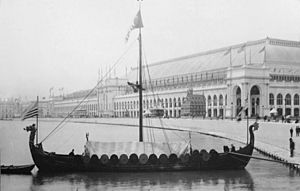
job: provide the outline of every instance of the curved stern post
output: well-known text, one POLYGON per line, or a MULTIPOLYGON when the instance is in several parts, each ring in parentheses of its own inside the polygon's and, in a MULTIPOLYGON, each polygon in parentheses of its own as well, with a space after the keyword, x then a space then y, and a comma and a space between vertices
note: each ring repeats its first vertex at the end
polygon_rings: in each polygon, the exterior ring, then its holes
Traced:
POLYGON ((256 122, 254 123, 253 124, 249 126, 250 139, 250 143, 249 144, 254 147, 254 143, 255 139, 253 131, 257 130, 259 126, 260 125, 256 122))
POLYGON ((35 163, 35 158, 34 156, 38 149, 39 150, 43 150, 42 147, 41 142, 40 144, 36 144, 35 146, 34 141, 37 130, 37 127, 36 129, 35 124, 28 126, 25 128, 24 129, 25 131, 30 132, 29 141, 29 145, 32 157, 35 163))

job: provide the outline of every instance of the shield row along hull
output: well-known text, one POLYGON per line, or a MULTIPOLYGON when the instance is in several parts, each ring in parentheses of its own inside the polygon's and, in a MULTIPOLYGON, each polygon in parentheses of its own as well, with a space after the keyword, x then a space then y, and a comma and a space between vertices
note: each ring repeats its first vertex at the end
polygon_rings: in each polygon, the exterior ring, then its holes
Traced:
POLYGON ((248 163, 252 154, 254 146, 254 136, 251 127, 250 130, 250 143, 244 147, 234 152, 242 155, 235 155, 230 152, 218 153, 212 149, 209 153, 196 150, 191 151, 190 153, 183 156, 176 156, 174 153, 168 156, 163 154, 164 155, 157 156, 153 154, 149 156, 146 155, 138 156, 134 153, 129 156, 125 155, 119 158, 116 154, 109 157, 106 155, 100 156, 94 155, 90 156, 76 155, 65 155, 48 152, 43 150, 42 144, 34 144, 35 133, 36 129, 27 127, 26 131, 31 131, 29 141, 29 145, 33 160, 39 171, 46 172, 142 172, 165 171, 190 171, 213 170, 227 170, 244 169, 248 163))

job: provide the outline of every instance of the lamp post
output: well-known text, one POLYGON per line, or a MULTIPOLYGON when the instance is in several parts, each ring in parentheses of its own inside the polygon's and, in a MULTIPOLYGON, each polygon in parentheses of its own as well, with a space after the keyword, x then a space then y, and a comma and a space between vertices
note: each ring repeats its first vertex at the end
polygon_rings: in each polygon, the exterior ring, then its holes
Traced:
MULTIPOLYGON (((247 145, 248 143, 249 131, 248 130, 249 126, 249 122, 248 113, 249 112, 248 110, 246 114, 246 108, 245 111, 247 122, 246 130, 247 134, 247 145)), ((247 98, 245 100, 245 106, 247 109, 247 111, 249 107, 248 106, 248 95, 247 98)))
POLYGON ((231 120, 233 120, 233 102, 231 102, 231 120))

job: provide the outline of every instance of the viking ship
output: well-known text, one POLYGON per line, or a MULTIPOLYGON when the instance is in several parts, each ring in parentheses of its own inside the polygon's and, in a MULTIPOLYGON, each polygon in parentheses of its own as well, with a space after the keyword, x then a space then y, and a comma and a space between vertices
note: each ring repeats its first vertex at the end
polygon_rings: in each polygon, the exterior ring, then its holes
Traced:
POLYGON ((136 84, 127 82, 135 91, 139 93, 139 142, 96 142, 87 140, 85 147, 85 151, 83 155, 56 154, 55 152, 44 151, 42 142, 34 144, 34 140, 37 133, 37 127, 31 125, 24 129, 30 132, 29 145, 33 160, 39 171, 46 172, 87 172, 91 171, 104 172, 139 172, 162 171, 190 171, 213 170, 223 170, 244 169, 251 157, 254 147, 254 138, 253 129, 257 127, 257 123, 249 126, 250 140, 247 145, 234 152, 225 151, 219 154, 215 149, 211 149, 209 152, 203 149, 192 148, 190 142, 165 143, 149 142, 145 142, 143 138, 143 97, 142 58, 142 40, 141 29, 143 25, 141 18, 140 9, 130 30, 139 29, 139 80, 136 84))

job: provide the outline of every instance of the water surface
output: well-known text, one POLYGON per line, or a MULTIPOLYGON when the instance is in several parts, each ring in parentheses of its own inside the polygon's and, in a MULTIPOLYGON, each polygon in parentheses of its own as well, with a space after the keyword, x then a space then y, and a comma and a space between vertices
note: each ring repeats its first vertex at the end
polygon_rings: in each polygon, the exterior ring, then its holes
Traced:
MULTIPOLYGON (((214 171, 192 172, 138 173, 64 173, 48 174, 38 173, 35 168, 32 176, 24 175, 1 175, 1 190, 110 190, 217 190, 300 190, 300 178, 296 172, 280 164, 251 159, 245 170, 233 171, 214 171)), ((44 149, 48 151, 53 151, 57 153, 68 153, 74 148, 76 153, 83 153, 83 146, 86 142, 85 133, 89 132, 90 136, 90 140, 111 141, 138 141, 138 135, 137 127, 110 126, 95 124, 68 123, 63 128, 48 139, 43 142, 44 149)), ((29 125, 35 121, 0 121, 1 164, 27 164, 32 162, 28 145, 28 140, 29 134, 21 129, 27 125, 29 125)), ((211 150, 213 148, 220 152, 222 151, 223 145, 230 145, 232 142, 237 148, 244 145, 228 140, 197 134, 192 134, 192 143, 194 148, 211 150)), ((173 132, 158 130, 151 130, 145 129, 144 134, 146 141, 153 132, 156 141, 165 141, 166 139, 170 142, 177 141, 184 141, 189 137, 188 133, 182 132, 173 132)), ((42 140, 57 124, 57 122, 41 122, 39 134, 39 139, 42 140)), ((255 156, 263 157, 263 156, 254 151, 255 156)), ((219 120, 215 123, 221 123, 219 120)))

